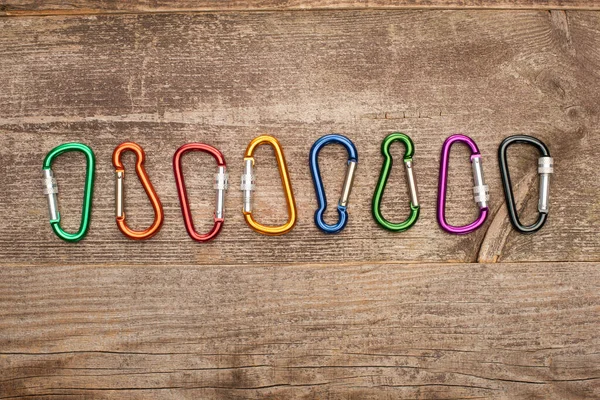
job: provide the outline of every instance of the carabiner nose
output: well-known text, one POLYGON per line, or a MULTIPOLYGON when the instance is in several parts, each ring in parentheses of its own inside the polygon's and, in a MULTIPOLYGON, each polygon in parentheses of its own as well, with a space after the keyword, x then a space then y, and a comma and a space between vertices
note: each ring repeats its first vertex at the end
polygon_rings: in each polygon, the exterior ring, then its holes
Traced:
POLYGON ((194 240, 200 242, 205 242, 214 239, 220 232, 224 223, 224 210, 225 192, 228 187, 228 175, 226 171, 226 163, 223 155, 219 150, 212 146, 201 143, 189 143, 180 147, 175 153, 173 159, 173 167, 180 204, 185 226, 189 236, 194 240), (195 230, 182 169, 182 159, 183 155, 192 151, 201 151, 209 154, 217 161, 217 172, 214 187, 217 193, 216 198, 216 206, 214 216, 214 224, 212 229, 207 234, 200 234, 195 230))
POLYGON ((151 238, 160 231, 164 220, 164 214, 161 202, 148 176, 144 166, 146 156, 144 150, 137 144, 133 142, 125 142, 116 147, 113 153, 112 161, 115 168, 116 180, 115 191, 116 203, 115 201, 116 216, 116 220, 119 230, 127 237, 134 240, 142 240, 151 238), (136 154, 136 173, 152 205, 154 212, 154 220, 151 226, 144 230, 140 231, 133 230, 127 226, 124 209, 124 186, 125 170, 121 160, 122 152, 130 151, 136 154))
POLYGON ((95 157, 93 151, 86 145, 79 143, 66 143, 58 146, 49 152, 46 156, 43 163, 43 176, 44 194, 47 196, 49 209, 50 225, 57 236, 61 239, 68 242, 77 242, 83 239, 86 235, 88 231, 90 222, 94 183, 95 173, 95 157), (51 167, 54 159, 64 153, 74 151, 83 153, 86 159, 86 175, 82 211, 82 215, 78 232, 74 233, 68 233, 63 230, 60 225, 61 217, 58 208, 58 186, 51 167))
POLYGON ((342 135, 336 134, 329 134, 318 139, 313 145, 310 151, 310 168, 316 194, 318 204, 318 208, 315 213, 315 223, 324 233, 337 233, 344 229, 348 220, 348 213, 347 208, 355 174, 358 158, 357 151, 355 146, 350 139, 342 135), (318 160, 318 156, 322 148, 327 145, 334 143, 340 144, 346 148, 348 155, 347 168, 340 199, 337 208, 339 218, 336 224, 330 225, 325 222, 323 216, 327 206, 326 196, 323 185, 318 160))
POLYGON ((296 225, 297 216, 296 205, 291 183, 283 150, 278 140, 272 136, 266 135, 262 135, 252 140, 247 147, 244 157, 244 173, 241 178, 241 184, 240 188, 243 193, 243 207, 242 211, 246 221, 251 228, 257 232, 267 235, 281 235, 290 231, 296 225), (288 221, 284 224, 280 226, 269 226, 263 225, 255 221, 252 215, 252 192, 255 188, 253 169, 255 160, 253 155, 256 148, 263 144, 268 144, 272 146, 274 150, 279 172, 286 198, 288 215, 288 221))
POLYGON ((488 213, 488 204, 489 198, 488 187, 484 182, 483 171, 481 165, 481 155, 476 144, 470 137, 460 134, 456 134, 447 138, 442 147, 438 193, 437 214, 438 224, 447 232, 453 234, 467 234, 479 228, 486 220, 488 213), (463 226, 453 226, 447 223, 445 215, 446 192, 447 188, 448 171, 449 155, 451 147, 455 142, 461 142, 466 144, 471 150, 471 157, 474 185, 473 189, 474 199, 480 209, 479 217, 473 223, 463 226))
POLYGON ((534 137, 526 135, 515 135, 505 138, 502 142, 498 150, 498 156, 501 175, 509 217, 514 229, 523 234, 528 234, 536 232, 542 228, 546 222, 549 209, 548 205, 549 197, 549 186, 550 176, 553 172, 553 160, 546 145, 540 140, 534 137), (509 146, 516 143, 529 144, 537 148, 542 156, 538 160, 539 187, 538 218, 536 222, 528 226, 523 226, 519 219, 513 194, 507 159, 507 151, 509 146))
POLYGON ((382 166, 380 177, 375 190, 372 203, 372 213, 377 223, 384 228, 391 231, 400 232, 407 230, 415 224, 419 216, 420 208, 417 196, 417 188, 413 172, 413 163, 414 145, 410 137, 400 132, 389 134, 383 141, 381 147, 381 152, 384 157, 384 162, 382 166), (385 219, 381 211, 381 203, 390 172, 392 168, 393 160, 390 151, 391 144, 397 141, 403 143, 405 147, 404 163, 410 198, 410 207, 411 211, 409 216, 403 223, 392 223, 385 219))

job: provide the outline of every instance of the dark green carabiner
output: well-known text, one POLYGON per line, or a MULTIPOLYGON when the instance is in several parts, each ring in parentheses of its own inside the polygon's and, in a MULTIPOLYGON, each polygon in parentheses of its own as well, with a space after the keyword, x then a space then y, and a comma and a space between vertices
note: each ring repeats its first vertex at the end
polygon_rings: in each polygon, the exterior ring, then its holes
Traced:
POLYGON ((92 202, 95 170, 95 157, 93 151, 86 145, 79 143, 66 143, 58 146, 49 152, 46 156, 43 163, 43 175, 44 193, 48 198, 50 225, 57 236, 61 239, 68 242, 77 242, 84 238, 89 228, 92 202), (57 183, 51 168, 54 159, 64 153, 73 151, 77 151, 83 153, 86 158, 86 175, 82 211, 82 215, 79 229, 77 233, 68 233, 63 230, 60 225, 61 218, 58 209, 58 203, 57 198, 58 190, 57 183))
POLYGON ((414 145, 409 136, 399 132, 395 132, 387 136, 383 141, 381 147, 381 151, 384 158, 380 176, 374 194, 372 204, 372 210, 373 216, 379 225, 388 230, 396 232, 402 232, 412 227, 416 222, 419 216, 420 208, 417 196, 417 189, 412 168, 413 164, 412 157, 414 153, 414 145), (396 141, 402 142, 406 149, 403 160, 404 162, 407 180, 410 196, 410 205, 411 211, 409 216, 403 223, 394 223, 390 222, 384 218, 381 212, 381 203, 393 162, 390 152, 390 145, 396 141))

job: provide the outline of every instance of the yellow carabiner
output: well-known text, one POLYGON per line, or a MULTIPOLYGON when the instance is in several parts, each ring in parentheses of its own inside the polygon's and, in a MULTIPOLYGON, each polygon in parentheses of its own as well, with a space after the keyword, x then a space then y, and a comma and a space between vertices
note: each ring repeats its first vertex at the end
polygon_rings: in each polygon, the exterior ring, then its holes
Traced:
POLYGON ((281 235, 290 231, 295 225, 297 218, 297 214, 295 201, 288 171, 283 151, 280 144, 276 138, 268 135, 262 135, 252 140, 247 147, 244 158, 244 162, 245 166, 241 181, 241 189, 243 192, 243 213, 246 221, 251 228, 260 233, 267 235, 281 235), (288 216, 288 220, 284 225, 278 226, 267 226, 257 223, 252 216, 252 192, 255 188, 253 171, 254 161, 254 152, 256 148, 263 144, 270 144, 274 149, 280 175, 287 202, 288 216))

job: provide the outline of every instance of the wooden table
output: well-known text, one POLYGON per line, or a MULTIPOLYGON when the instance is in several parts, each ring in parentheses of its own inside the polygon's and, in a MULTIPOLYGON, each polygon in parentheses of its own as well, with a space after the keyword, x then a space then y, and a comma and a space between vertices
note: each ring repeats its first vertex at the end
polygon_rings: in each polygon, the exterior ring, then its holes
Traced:
MULTIPOLYGON (((85 0, 41 2, 6 0, 0 2, 0 222, 0 398, 79 399, 592 399, 600 396, 600 4, 593 0, 443 0, 215 1, 113 1, 85 0), (252 232, 242 219, 239 180, 247 142, 263 132, 279 137, 286 154, 299 212, 298 226, 286 236, 268 237, 252 232), (224 152, 230 175, 225 227, 214 243, 193 243, 184 230, 171 165, 172 155, 181 144, 195 141, 210 143, 224 152), (92 146, 98 160, 91 230, 79 244, 65 244, 52 235, 41 185, 43 156, 55 145, 76 140, 92 146), (524 237, 509 225, 496 154, 501 139, 512 134, 530 134, 546 142, 555 160, 549 221, 539 233, 524 237), (445 137, 460 132, 473 137, 480 147, 491 198, 491 215, 484 227, 467 236, 450 236, 439 229, 435 216, 440 150, 445 137), (349 207, 350 221, 342 235, 325 236, 312 223, 316 203, 308 166, 309 147, 319 136, 333 132, 347 135, 358 145, 359 167, 349 207), (114 170, 110 160, 114 147, 127 139, 139 143, 147 152, 147 169, 167 213, 162 232, 147 242, 132 242, 119 233, 114 220, 114 170), (371 217, 371 200, 381 165, 380 141, 394 130, 408 133, 416 144, 415 169, 423 212, 415 228, 399 235, 382 230, 371 217)), ((263 223, 285 221, 285 204, 272 150, 262 147, 257 153, 255 215, 263 223)), ((185 157, 185 174, 198 231, 206 231, 212 226, 214 161, 207 155, 193 154, 185 157)), ((469 223, 479 212, 472 201, 469 153, 463 145, 452 150, 447 212, 452 223, 469 223)), ((84 173, 83 156, 69 153, 55 162, 64 228, 75 231, 79 222, 84 173)), ((526 223, 537 218, 537 151, 515 145, 508 155, 518 204, 526 223)), ((126 156, 126 215, 133 228, 151 224, 152 210, 133 172, 134 157, 126 156)), ((333 145, 322 152, 321 164, 330 205, 336 203, 345 170, 346 151, 333 145)), ((409 213, 402 163, 396 163, 384 200, 384 214, 400 221, 409 213)), ((335 208, 329 207, 327 220, 335 220, 335 208)), ((392 146, 397 161, 404 148, 392 146)))

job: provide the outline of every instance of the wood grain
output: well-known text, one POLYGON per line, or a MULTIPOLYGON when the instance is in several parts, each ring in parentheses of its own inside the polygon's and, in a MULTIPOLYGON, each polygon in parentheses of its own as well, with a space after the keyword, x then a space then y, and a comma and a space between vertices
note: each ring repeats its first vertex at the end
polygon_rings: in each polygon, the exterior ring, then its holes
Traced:
MULTIPOLYGON (((0 188, 0 399, 511 399, 600 399, 600 184, 595 175, 600 158, 600 13, 565 11, 351 10, 177 13, 154 13, 167 2, 74 2, 57 13, 130 12, 134 14, 0 18, 0 188), (300 222, 289 235, 268 238, 253 232, 243 222, 238 185, 246 143, 262 132, 276 135, 284 147, 297 200, 300 222), (93 147, 98 161, 91 231, 85 240, 74 245, 58 241, 49 228, 46 201, 40 189, 42 159, 51 148, 66 141, 81 141, 93 147), (226 226, 213 243, 199 245, 188 238, 182 222, 170 161, 177 147, 191 141, 208 142, 222 150, 228 163, 231 187, 226 198, 226 226), (523 236, 513 232, 507 218, 496 155, 501 139, 511 134, 532 134, 547 143, 555 160, 549 222, 537 235, 523 236), (480 147, 491 196, 491 217, 484 227, 471 235, 456 237, 441 232, 435 220, 440 147, 447 135, 460 132, 473 137, 480 147), (349 136, 359 148, 358 174, 350 202, 350 223, 340 236, 319 233, 312 220, 316 203, 308 166, 308 152, 315 139, 331 131, 349 136), (380 141, 394 130, 408 133, 416 143, 415 169, 423 211, 416 227, 400 235, 381 230, 370 216, 371 199, 381 164, 380 141), (132 242, 120 234, 114 221, 114 174, 110 154, 124 140, 136 141, 147 150, 147 170, 163 203, 167 219, 161 232, 149 242, 132 242)), ((260 222, 277 223, 285 220, 285 206, 272 151, 261 147, 257 153, 255 213, 260 222)), ((212 223, 214 161, 206 155, 192 154, 185 157, 185 174, 198 231, 206 231, 212 223)), ((55 162, 64 228, 77 229, 83 180, 82 156, 69 153, 55 162)), ((514 190, 525 221, 535 219, 537 198, 536 152, 517 145, 508 152, 514 190)), ((466 223, 475 217, 467 149, 458 147, 452 150, 448 212, 452 223, 466 223)), ((146 227, 152 219, 151 208, 133 172, 133 156, 126 155, 126 217, 133 227, 146 227)), ((345 169, 345 152, 329 146, 320 159, 330 206, 336 204, 345 169)), ((398 221, 409 213, 402 164, 396 163, 384 200, 384 215, 398 221)), ((48 13, 58 2, 35 8, 29 2, 0 2, 3 12, 48 13)), ((345 3, 285 3, 276 7, 350 7, 345 3)), ((513 7, 545 7, 539 2, 514 1, 513 7)), ((250 2, 247 9, 269 10, 269 2, 250 2)), ((577 7, 594 2, 548 3, 555 7, 577 7)), ((404 149, 393 145, 394 158, 399 161, 404 149)), ((482 6, 483 2, 465 1, 459 5, 482 6)), ((373 1, 351 7, 375 7, 373 1)), ((222 10, 237 3, 218 3, 222 10)), ((326 218, 336 218, 332 206, 326 218)))
POLYGON ((247 1, 237 0, 182 0, 178 1, 160 0, 147 1, 143 0, 128 1, 110 0, 80 0, 67 2, 54 0, 40 2, 28 0, 0 0, 0 16, 48 15, 67 14, 75 15, 80 14, 176 12, 249 11, 289 10, 333 10, 356 9, 387 9, 391 10, 406 9, 451 9, 546 10, 600 10, 600 3, 595 0, 435 0, 319 0, 251 0, 247 1))
MULTIPOLYGON (((600 88, 598 14, 547 12, 450 11, 414 12, 352 11, 311 14, 289 13, 180 15, 174 14, 2 19, 0 67, 5 75, 0 84, 0 152, 3 164, 0 217, 7 228, 0 231, 0 255, 8 265, 92 264, 97 265, 198 262, 210 264, 328 262, 596 261, 600 259, 599 203, 600 185, 594 175, 600 143, 597 94, 600 88), (253 233, 243 221, 238 183, 242 170, 242 156, 247 143, 261 132, 278 136, 286 153, 299 210, 299 223, 290 234, 275 238, 253 233), (48 226, 46 202, 40 191, 41 164, 46 151, 65 141, 83 141, 95 150, 98 162, 92 226, 87 239, 76 246, 60 242, 48 226), (170 160, 177 147, 191 141, 207 142, 224 151, 232 183, 226 199, 226 227, 214 243, 201 245, 190 240, 183 228, 170 160), (541 138, 557 161, 551 189, 551 213, 547 226, 534 236, 516 234, 508 223, 496 157, 497 148, 503 136, 525 133, 541 138), (435 219, 440 148, 446 136, 459 132, 471 135, 480 146, 491 197, 491 221, 472 235, 457 237, 441 232, 435 219), (358 173, 350 204, 350 222, 342 235, 328 236, 319 232, 312 221, 316 203, 307 161, 311 143, 321 135, 335 131, 354 139, 359 151, 358 173), (126 139, 138 142, 148 153, 147 169, 166 210, 164 229, 150 242, 134 243, 120 235, 114 222, 114 174, 110 159, 114 147, 126 139), (378 228, 371 215, 371 199, 381 164, 380 141, 393 130, 408 133, 416 143, 415 168, 423 211, 416 227, 398 235, 378 228)), ((256 219, 270 224, 285 220, 285 205, 272 153, 267 147, 257 153, 256 219)), ((209 229, 214 208, 213 175, 216 169, 210 157, 196 155, 186 158, 186 175, 199 232, 209 229)), ((468 223, 477 213, 471 194, 472 182, 467 149, 458 147, 452 151, 448 211, 452 223, 468 223)), ((55 168, 61 192, 60 204, 66 229, 77 229, 83 178, 82 158, 69 155, 57 160, 55 168)), ((527 221, 535 217, 537 200, 536 153, 532 149, 514 148, 509 158, 516 194, 527 221)), ((335 147, 324 150, 321 159, 328 198, 335 205, 345 170, 345 151, 335 147)), ((126 211, 132 227, 148 226, 153 213, 134 175, 126 179, 126 211)), ((399 221, 408 214, 408 201, 402 166, 398 165, 384 197, 384 215, 399 221)), ((330 207, 327 218, 336 218, 335 209, 330 207)), ((404 149, 393 148, 397 160, 404 149)), ((133 173, 132 157, 126 167, 133 173)))
POLYGON ((439 399, 475 398, 496 399, 591 399, 600 396, 600 263, 559 263, 438 265, 360 264, 343 265, 207 266, 90 268, 86 267, 3 268, 0 283, 0 398, 223 399, 324 399, 396 399, 400 398, 439 399))

